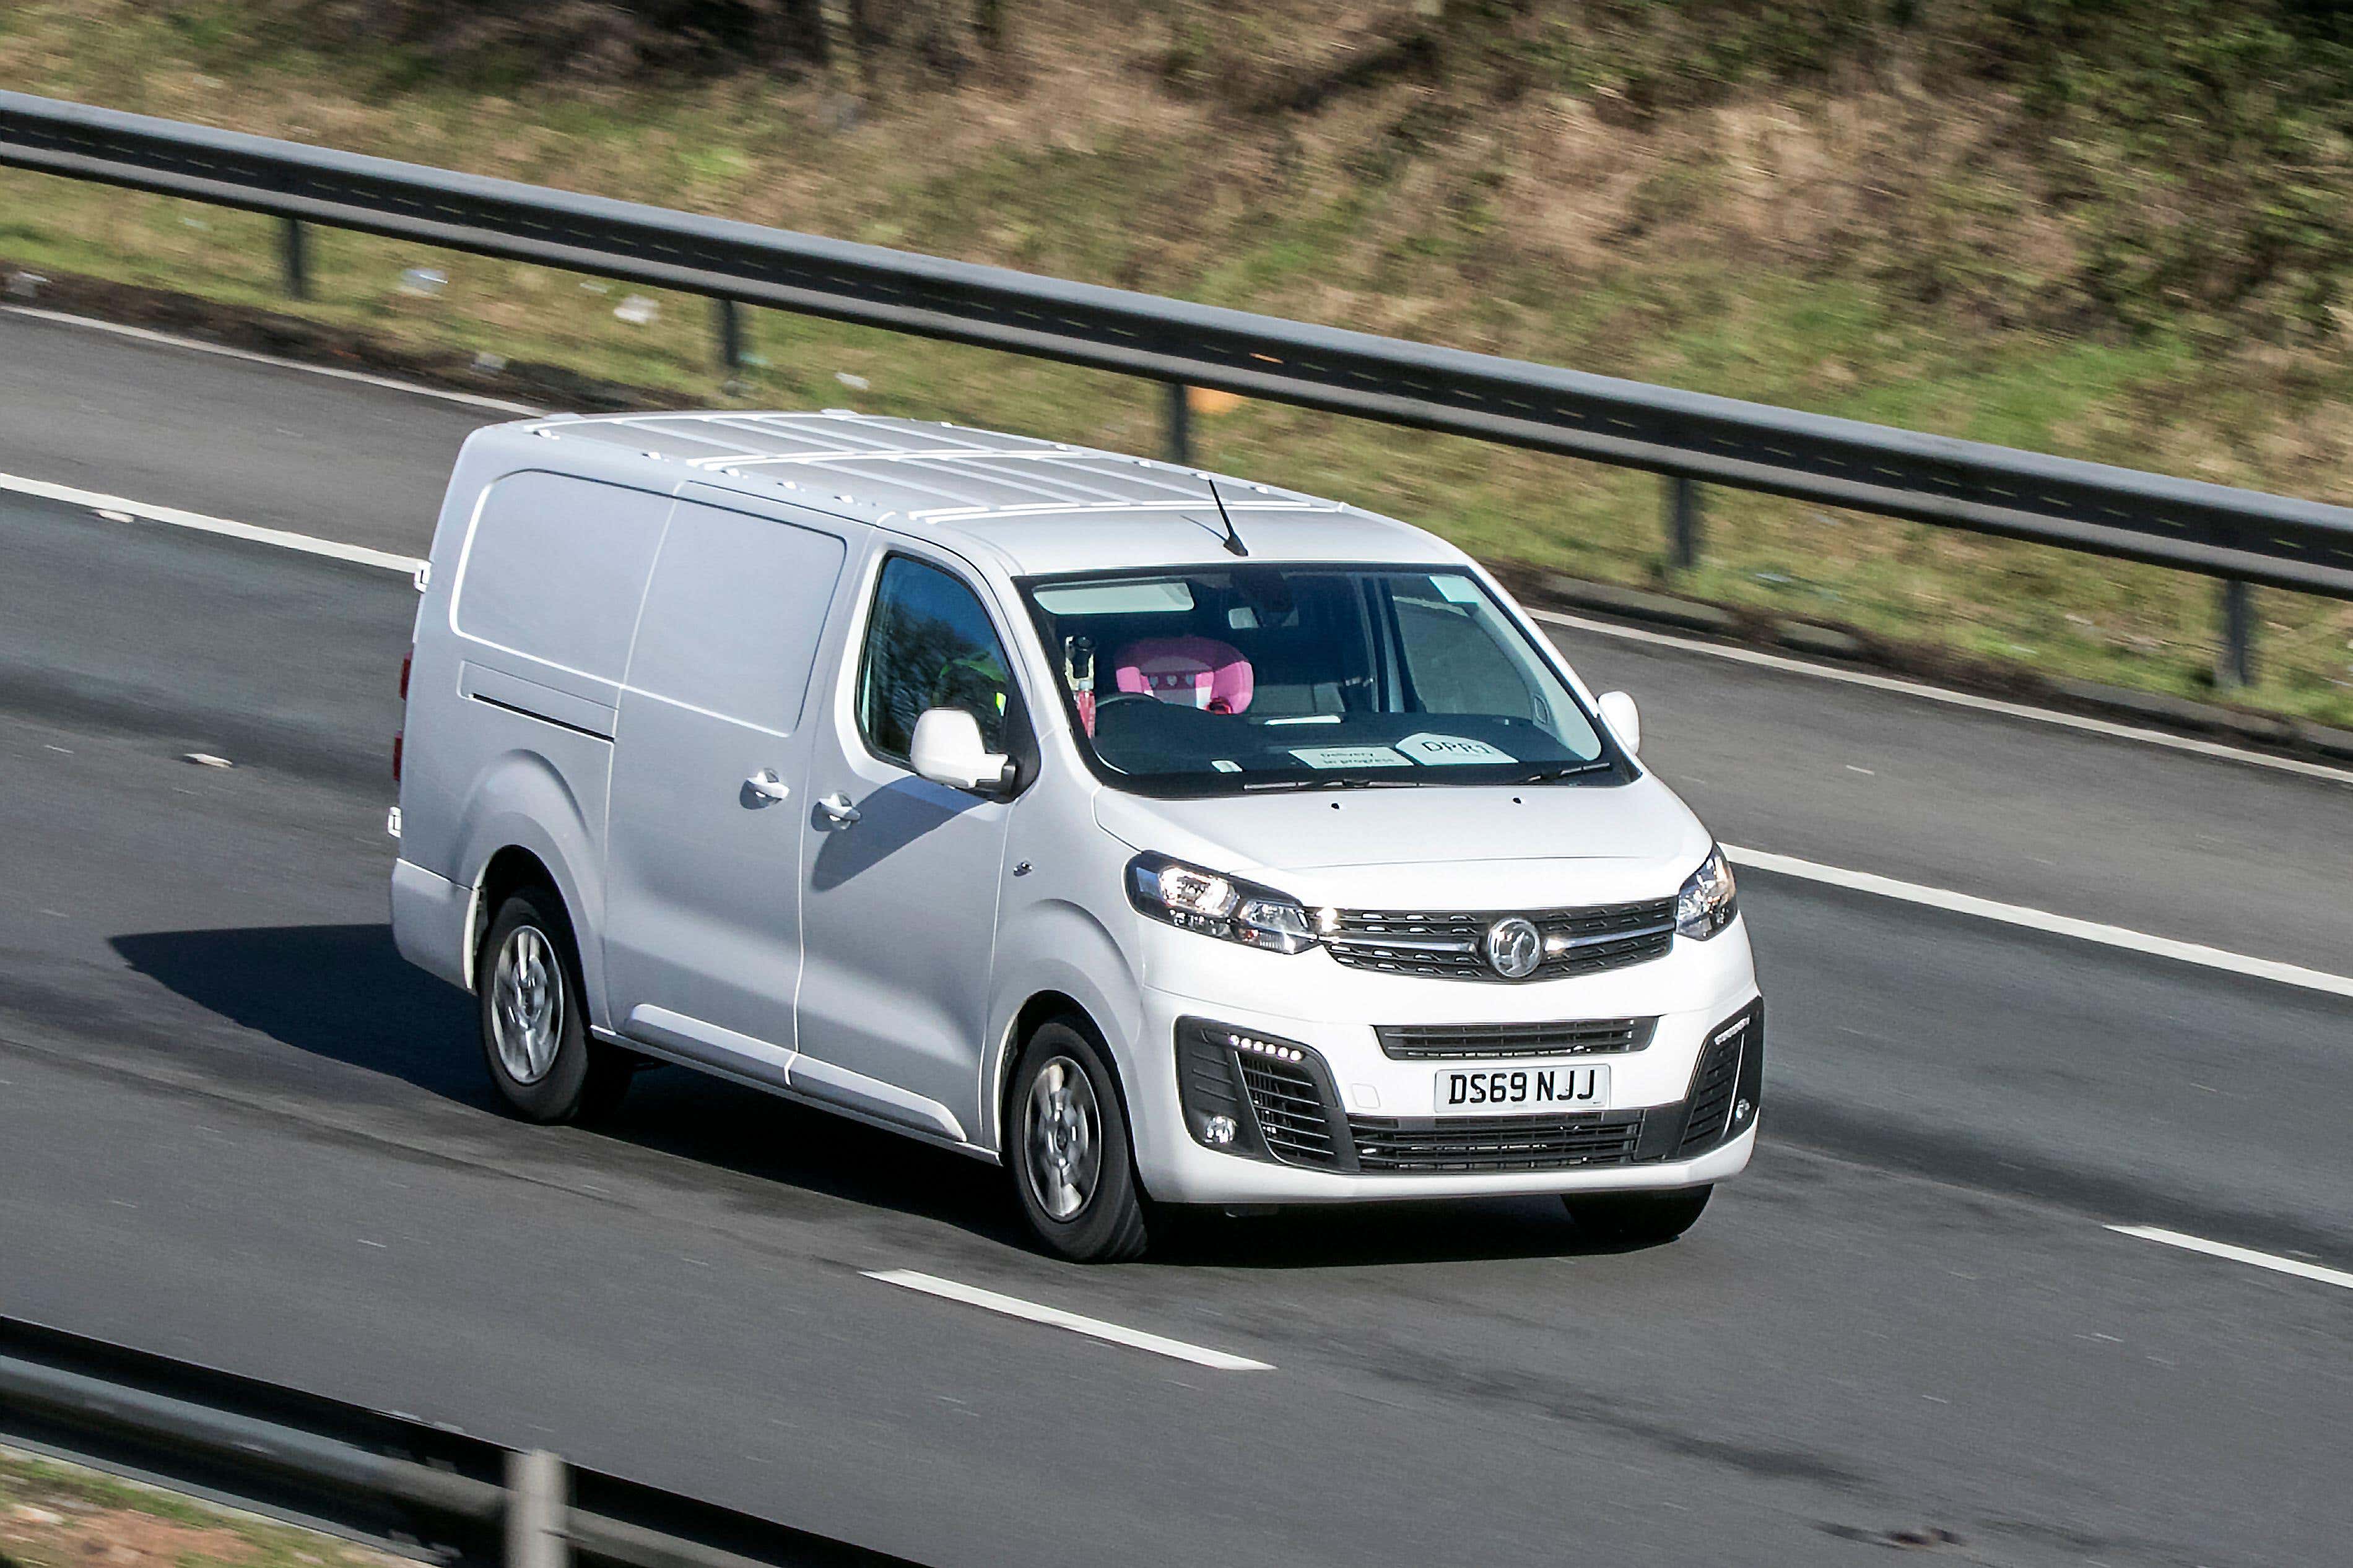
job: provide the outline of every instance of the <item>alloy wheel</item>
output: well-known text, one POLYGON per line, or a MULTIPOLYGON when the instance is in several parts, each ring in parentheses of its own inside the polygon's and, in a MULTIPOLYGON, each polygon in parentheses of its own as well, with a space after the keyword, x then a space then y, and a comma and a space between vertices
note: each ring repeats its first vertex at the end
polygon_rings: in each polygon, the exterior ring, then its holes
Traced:
POLYGON ((535 926, 520 925, 509 934, 498 955, 492 980, 492 1029, 494 1044, 501 1068, 520 1085, 536 1084, 553 1067, 563 1037, 564 976, 551 942, 535 926))
POLYGON ((1094 1194, 1102 1169, 1102 1121, 1092 1085, 1080 1064, 1067 1056, 1055 1056, 1043 1066, 1033 1079, 1027 1100, 1025 1121, 1025 1176, 1040 1208, 1055 1221, 1069 1221, 1082 1211, 1094 1194))

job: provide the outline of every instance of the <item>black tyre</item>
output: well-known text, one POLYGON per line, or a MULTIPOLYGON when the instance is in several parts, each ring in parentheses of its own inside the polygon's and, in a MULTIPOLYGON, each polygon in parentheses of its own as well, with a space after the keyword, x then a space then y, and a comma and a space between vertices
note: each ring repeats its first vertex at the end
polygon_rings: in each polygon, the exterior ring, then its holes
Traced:
POLYGON ((1568 1195, 1562 1200, 1579 1231, 1594 1241, 1610 1246, 1634 1247, 1663 1244, 1676 1239, 1695 1223, 1707 1205, 1713 1187, 1701 1186, 1662 1191, 1568 1195))
POLYGON ((1079 1262, 1116 1262, 1143 1255, 1147 1242, 1145 1203, 1137 1181, 1124 1108, 1103 1049, 1082 1019, 1064 1016, 1041 1025, 1025 1044, 1012 1076, 1004 1146, 1017 1201, 1036 1237, 1053 1253, 1079 1262))
POLYGON ((611 1110, 627 1089, 634 1067, 629 1055, 589 1038, 580 968, 569 922, 556 895, 543 888, 525 888, 509 895, 495 911, 478 956, 476 976, 481 1044, 490 1076, 503 1100, 517 1115, 538 1123, 561 1123, 592 1119, 611 1110))

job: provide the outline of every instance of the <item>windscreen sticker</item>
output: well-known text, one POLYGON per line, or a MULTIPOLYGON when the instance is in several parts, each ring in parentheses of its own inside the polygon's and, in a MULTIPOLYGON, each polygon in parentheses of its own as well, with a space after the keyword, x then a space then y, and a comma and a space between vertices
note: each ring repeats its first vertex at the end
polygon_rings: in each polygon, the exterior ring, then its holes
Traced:
POLYGON ((1431 579, 1433 585, 1443 598, 1451 603, 1468 605, 1480 603, 1482 596, 1476 585, 1468 578, 1458 575, 1434 575, 1431 579))
POLYGON ((1397 742, 1396 749, 1412 761, 1426 765, 1453 765, 1510 763, 1519 760, 1493 745, 1474 739, 1423 731, 1397 742))
POLYGON ((1386 745, 1293 748, 1290 753, 1310 767, 1319 769, 1346 769, 1412 765, 1406 757, 1386 745))

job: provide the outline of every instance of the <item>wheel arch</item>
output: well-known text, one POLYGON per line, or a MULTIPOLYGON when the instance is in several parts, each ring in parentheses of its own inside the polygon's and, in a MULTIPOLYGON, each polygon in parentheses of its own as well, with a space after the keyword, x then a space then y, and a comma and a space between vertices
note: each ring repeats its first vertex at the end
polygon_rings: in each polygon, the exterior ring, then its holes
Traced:
POLYGON ((470 909, 466 961, 470 990, 477 982, 480 947, 496 912, 509 896, 529 886, 546 889, 561 903, 576 950, 578 943, 577 927, 556 874, 531 848, 510 843, 492 853, 475 880, 470 909))
POLYGON ((1084 1019, 1100 1043, 1131 1129, 1134 1111, 1134 1079, 1143 1014, 1142 995, 1125 955, 1092 911, 1060 902, 1039 907, 1015 930, 999 933, 998 952, 1033 955, 1011 973, 1000 973, 995 1028, 983 1064, 976 1142, 1005 1156, 1012 1068, 1030 1034, 1043 1021, 1064 1012, 1084 1019))
POLYGON ((478 987, 477 962, 480 939, 501 898, 524 879, 537 879, 555 894, 570 924, 591 1022, 605 1022, 601 947, 596 939, 602 914, 601 889, 595 878, 601 864, 597 812, 594 822, 560 770, 543 755, 512 751, 494 761, 470 792, 461 825, 459 856, 462 883, 472 889, 465 926, 465 980, 469 990, 478 987))

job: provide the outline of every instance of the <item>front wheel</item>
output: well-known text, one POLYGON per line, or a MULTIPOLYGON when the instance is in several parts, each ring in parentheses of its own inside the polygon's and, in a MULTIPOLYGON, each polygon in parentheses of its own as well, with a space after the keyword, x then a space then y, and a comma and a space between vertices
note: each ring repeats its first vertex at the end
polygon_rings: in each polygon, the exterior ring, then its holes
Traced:
POLYGON ((1661 1245, 1676 1239, 1694 1224, 1707 1205, 1713 1187, 1704 1186, 1660 1191, 1564 1195, 1563 1202, 1579 1231, 1592 1240, 1607 1245, 1628 1247, 1661 1245))
POLYGON ((1124 1114, 1107 1060, 1090 1031, 1066 1017, 1039 1026, 1022 1049, 1011 1087, 1006 1154, 1018 1202, 1032 1231, 1050 1250, 1072 1260, 1089 1262, 1125 1261, 1142 1256, 1147 1243, 1144 1198, 1135 1176, 1124 1114))

